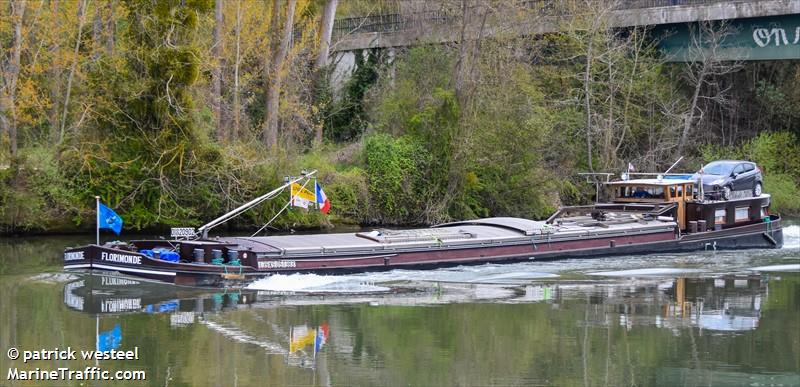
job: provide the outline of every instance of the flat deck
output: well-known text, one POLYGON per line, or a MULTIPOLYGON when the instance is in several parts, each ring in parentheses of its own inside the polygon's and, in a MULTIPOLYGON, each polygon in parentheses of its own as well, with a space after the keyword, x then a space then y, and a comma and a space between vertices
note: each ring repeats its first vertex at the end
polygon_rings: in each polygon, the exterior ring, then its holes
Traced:
POLYGON ((226 243, 236 244, 243 248, 268 255, 295 256, 314 254, 347 254, 371 252, 413 250, 438 247, 449 247, 453 248, 479 246, 495 243, 506 243, 510 244, 597 238, 673 231, 676 226, 675 222, 652 220, 646 221, 633 219, 625 223, 608 223, 579 219, 559 225, 553 225, 517 218, 489 218, 469 221, 451 223, 428 228, 401 230, 376 229, 370 232, 272 236, 262 237, 228 237, 219 239, 226 243))

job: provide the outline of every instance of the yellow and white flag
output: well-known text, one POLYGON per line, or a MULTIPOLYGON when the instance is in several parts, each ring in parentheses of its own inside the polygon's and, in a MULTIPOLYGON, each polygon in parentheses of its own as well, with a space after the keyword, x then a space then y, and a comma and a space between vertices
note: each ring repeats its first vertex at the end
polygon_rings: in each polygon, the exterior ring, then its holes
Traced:
POLYGON ((303 187, 300 184, 294 183, 291 186, 291 202, 292 206, 306 208, 316 203, 316 198, 315 194, 311 191, 303 187))
POLYGON ((314 343, 317 333, 315 329, 309 329, 306 325, 293 327, 290 333, 290 352, 293 353, 305 347, 310 344, 314 343))

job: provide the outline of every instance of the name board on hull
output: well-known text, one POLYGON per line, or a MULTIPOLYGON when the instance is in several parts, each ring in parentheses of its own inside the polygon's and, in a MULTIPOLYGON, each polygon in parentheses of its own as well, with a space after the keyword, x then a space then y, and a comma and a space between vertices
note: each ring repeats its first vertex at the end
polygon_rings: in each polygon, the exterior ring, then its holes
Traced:
POLYGON ((81 260, 85 259, 84 256, 84 251, 75 251, 73 252, 65 252, 64 255, 64 260, 66 261, 81 260))
POLYGON ((296 268, 296 262, 292 260, 281 260, 277 261, 258 261, 258 269, 266 269, 287 268, 296 268))
POLYGON ((127 264, 131 264, 140 265, 141 263, 141 257, 133 255, 121 254, 117 253, 101 252, 101 260, 110 262, 127 264))

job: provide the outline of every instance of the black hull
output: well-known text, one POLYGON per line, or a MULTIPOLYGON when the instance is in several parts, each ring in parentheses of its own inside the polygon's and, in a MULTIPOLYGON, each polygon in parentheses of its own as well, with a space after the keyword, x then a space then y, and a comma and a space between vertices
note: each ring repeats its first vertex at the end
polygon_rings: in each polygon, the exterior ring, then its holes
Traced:
POLYGON ((93 245, 67 250, 65 254, 65 270, 95 270, 117 272, 127 275, 184 285, 217 286, 232 282, 247 281, 274 274, 299 273, 315 273, 338 274, 371 271, 381 271, 402 268, 432 268, 476 264, 579 258, 718 250, 780 248, 783 244, 783 235, 779 217, 773 216, 770 222, 749 224, 725 229, 678 236, 670 232, 653 233, 612 238, 592 238, 543 244, 512 244, 463 249, 437 249, 389 254, 367 254, 335 257, 314 255, 292 258, 297 266, 260 270, 250 266, 217 265, 167 262, 146 257, 140 254, 93 245))

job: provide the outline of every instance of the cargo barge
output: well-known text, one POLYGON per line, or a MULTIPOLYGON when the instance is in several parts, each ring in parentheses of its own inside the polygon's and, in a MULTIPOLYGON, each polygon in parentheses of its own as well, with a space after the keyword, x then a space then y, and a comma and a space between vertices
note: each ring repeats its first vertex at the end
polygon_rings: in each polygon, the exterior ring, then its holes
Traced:
MULTIPOLYGON (((264 236, 208 236, 209 230, 265 200, 275 197, 297 179, 222 216, 196 230, 180 229, 171 240, 137 240, 90 245, 66 249, 64 253, 64 269, 109 271, 178 284, 218 286, 229 281, 246 281, 279 273, 336 273, 403 268, 428 268, 453 265, 575 258, 705 250, 756 248, 781 248, 783 240, 780 216, 769 212, 770 194, 741 194, 730 200, 708 200, 698 193, 691 179, 638 179, 603 182, 611 199, 607 202, 584 206, 563 207, 545 221, 508 217, 497 217, 453 222, 425 228, 400 230, 384 229, 352 233, 264 236)), ((310 179, 311 173, 299 179, 310 179)))

